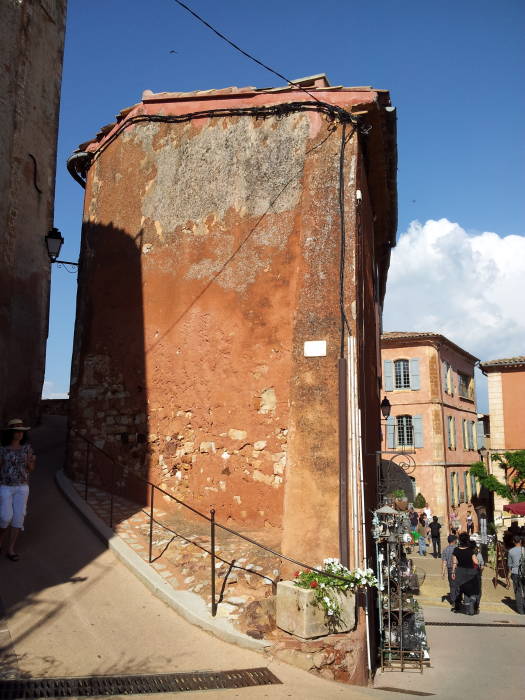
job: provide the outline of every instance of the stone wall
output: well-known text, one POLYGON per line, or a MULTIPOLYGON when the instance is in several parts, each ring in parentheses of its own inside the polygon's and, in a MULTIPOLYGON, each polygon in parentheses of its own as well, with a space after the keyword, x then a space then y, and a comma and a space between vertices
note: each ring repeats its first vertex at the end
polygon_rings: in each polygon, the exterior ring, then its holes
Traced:
POLYGON ((3 0, 0 11, 0 42, 1 48, 0 95, 0 187, 2 194, 0 201, 0 343, 0 418, 3 422, 14 416, 22 416, 26 422, 33 422, 37 416, 43 381, 48 321, 50 267, 43 238, 52 225, 58 117, 66 7, 66 0, 44 0, 37 2, 26 0, 3 0))

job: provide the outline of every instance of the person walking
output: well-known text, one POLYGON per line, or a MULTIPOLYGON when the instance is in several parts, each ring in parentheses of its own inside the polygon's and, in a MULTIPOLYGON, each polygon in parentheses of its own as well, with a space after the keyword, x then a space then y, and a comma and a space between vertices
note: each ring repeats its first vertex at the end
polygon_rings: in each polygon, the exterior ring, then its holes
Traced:
POLYGON ((466 532, 462 532, 459 536, 459 545, 454 549, 452 557, 452 568, 451 577, 453 581, 453 585, 451 595, 451 599, 454 606, 452 610, 460 613, 462 601, 466 614, 471 615, 475 615, 475 605, 479 591, 479 579, 478 574, 479 562, 470 545, 470 537, 466 532))
POLYGON ((450 531, 452 535, 458 535, 458 531, 461 526, 458 513, 456 508, 452 507, 449 517, 449 521, 450 531))
POLYGON ((474 610, 475 614, 479 614, 479 610, 482 593, 482 576, 485 564, 485 561, 479 545, 473 540, 471 540, 471 547, 478 561, 478 578, 479 592, 476 601, 474 605, 474 610))
POLYGON ((448 543, 444 549, 441 556, 442 562, 442 577, 445 578, 445 573, 447 576, 449 587, 449 593, 443 596, 442 597, 442 602, 447 601, 452 604, 451 593, 452 595, 453 580, 451 575, 452 573, 452 556, 457 544, 457 536, 449 534, 447 539, 448 543))
POLYGON ((432 521, 429 526, 433 549, 433 557, 437 558, 441 557, 441 546, 440 533, 441 525, 438 521, 438 517, 433 515, 432 521))
POLYGON ((12 419, 8 424, 1 437, 0 456, 0 547, 2 546, 7 530, 9 529, 6 555, 8 559, 14 562, 19 561, 19 556, 15 551, 15 545, 20 531, 23 527, 29 491, 28 481, 30 472, 35 468, 35 457, 28 440, 29 427, 23 425, 23 421, 19 419, 12 419))
POLYGON ((427 544, 426 539, 428 535, 428 528, 426 524, 424 514, 419 519, 416 531, 419 537, 418 541, 419 555, 426 556, 426 548, 427 544))
POLYGON ((525 581, 522 577, 525 571, 525 552, 520 535, 513 535, 513 546, 508 553, 508 567, 510 572, 514 590, 517 612, 521 615, 525 614, 525 581))
POLYGON ((471 509, 467 511, 466 521, 466 525, 467 533, 470 535, 474 533, 474 523, 471 509))

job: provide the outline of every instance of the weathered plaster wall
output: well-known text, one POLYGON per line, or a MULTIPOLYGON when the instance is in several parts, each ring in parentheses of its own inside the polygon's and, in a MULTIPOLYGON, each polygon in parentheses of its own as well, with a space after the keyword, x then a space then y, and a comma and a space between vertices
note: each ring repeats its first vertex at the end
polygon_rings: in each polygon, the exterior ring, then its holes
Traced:
POLYGON ((0 121, 2 125, 0 132, 0 293, 0 383, 0 419, 3 423, 9 417, 22 416, 29 422, 37 416, 43 380, 48 319, 49 289, 49 264, 44 244, 44 236, 52 224, 58 115, 66 7, 66 0, 45 0, 39 2, 3 0, 0 11, 0 121))
MULTIPOLYGON (((317 115, 295 114, 282 119, 230 118, 196 123, 135 125, 105 151, 91 167, 85 205, 85 242, 73 380, 73 427, 85 429, 103 448, 133 453, 137 468, 155 482, 203 510, 215 506, 221 520, 238 526, 280 528, 283 523, 284 481, 288 472, 291 527, 295 555, 309 558, 318 547, 324 556, 337 555, 338 444, 337 440, 338 268, 339 224, 337 214, 339 131, 330 132, 317 115), (304 358, 304 340, 327 339, 328 357, 304 358), (319 521, 320 509, 327 515, 319 521)), ((349 305, 354 293, 349 283, 349 305)), ((77 445, 79 464, 83 450, 77 445)))

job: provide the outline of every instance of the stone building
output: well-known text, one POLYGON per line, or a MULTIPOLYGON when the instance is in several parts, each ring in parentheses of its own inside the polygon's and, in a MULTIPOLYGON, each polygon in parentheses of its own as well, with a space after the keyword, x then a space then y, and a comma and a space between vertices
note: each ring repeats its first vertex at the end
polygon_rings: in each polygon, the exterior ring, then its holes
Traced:
POLYGON ((457 506, 464 529, 467 509, 474 511, 478 504, 478 487, 474 478, 468 472, 471 465, 478 460, 477 416, 474 377, 474 368, 478 359, 441 335, 433 333, 390 332, 382 334, 383 389, 392 406, 391 415, 385 427, 382 446, 383 464, 394 487, 403 487, 411 501, 419 491, 426 499, 434 514, 446 523, 451 506, 457 506), (407 453, 407 458, 403 461, 393 455, 397 451, 407 453), (401 460, 406 465, 404 469, 399 467, 401 460))
MULTIPOLYGON (((489 361, 481 363, 480 367, 488 378, 488 390, 490 425, 490 443, 486 454, 487 466, 490 472, 499 479, 503 479, 503 472, 490 459, 491 454, 505 450, 525 449, 525 355, 509 358, 489 361)), ((501 514, 503 506, 507 501, 494 493, 494 508, 497 513, 501 514)))
POLYGON ((66 8, 66 0, 44 0, 40 2, 5 0, 0 8, 0 51, 2 67, 0 74, 0 187, 2 194, 0 201, 0 335, 2 339, 0 346, 0 421, 4 422, 8 417, 19 416, 30 422, 36 418, 43 383, 48 322, 50 267, 44 241, 46 233, 53 223, 53 207, 58 119, 66 8))
MULTIPOLYGON (((76 155, 77 178, 86 178, 86 186, 71 390, 71 453, 73 469, 82 475, 87 451, 79 432, 122 463, 122 477, 137 472, 202 511, 215 507, 218 520, 238 530, 272 534, 284 553, 313 564, 336 555, 356 566, 372 560, 361 525, 375 504, 376 452, 379 446, 378 331, 390 254, 396 231, 396 161, 395 114, 387 92, 368 88, 331 87, 323 74, 277 89, 233 88, 185 93, 144 93, 140 103, 123 111, 91 141, 83 144, 76 155), (368 492, 358 492, 361 464, 368 492)), ((351 679, 363 681, 363 665, 357 662, 351 679)), ((367 647, 356 642, 356 659, 367 647)), ((362 621, 355 637, 364 635, 362 621)))

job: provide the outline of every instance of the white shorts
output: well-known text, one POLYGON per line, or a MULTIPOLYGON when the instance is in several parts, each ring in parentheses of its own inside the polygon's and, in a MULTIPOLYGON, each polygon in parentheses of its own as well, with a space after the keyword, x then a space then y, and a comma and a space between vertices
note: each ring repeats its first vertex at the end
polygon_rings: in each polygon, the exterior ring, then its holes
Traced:
POLYGON ((5 529, 10 525, 15 528, 23 528, 29 491, 28 483, 23 485, 11 486, 0 485, 0 528, 5 529))

